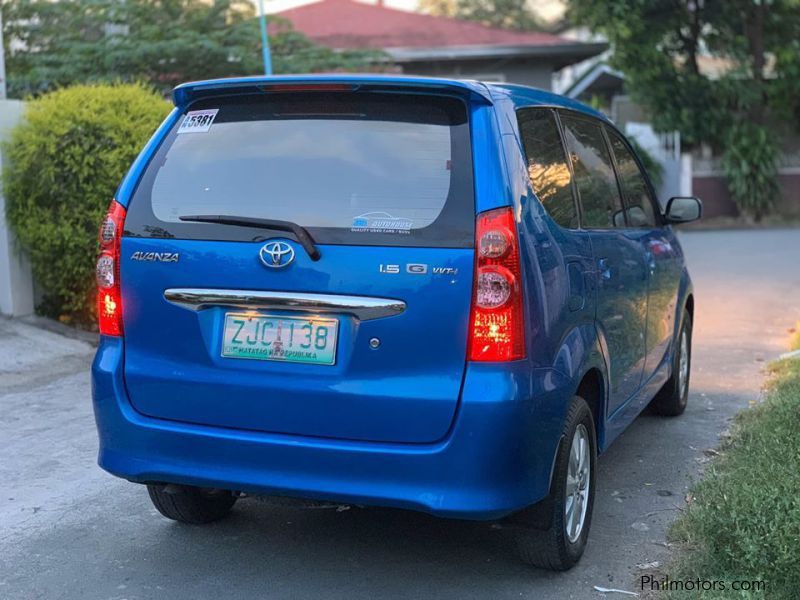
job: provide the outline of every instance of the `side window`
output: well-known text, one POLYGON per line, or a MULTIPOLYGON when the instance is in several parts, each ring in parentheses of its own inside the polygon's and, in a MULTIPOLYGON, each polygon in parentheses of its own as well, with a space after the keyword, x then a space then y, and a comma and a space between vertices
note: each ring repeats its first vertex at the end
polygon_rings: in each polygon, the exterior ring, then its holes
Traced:
POLYGON ((582 208, 582 226, 586 228, 605 229, 624 226, 624 213, 614 170, 600 124, 584 119, 562 114, 566 146, 573 166, 575 180, 582 208))
POLYGON ((521 109, 518 113, 518 121, 527 163, 527 168, 532 188, 548 213, 556 223, 565 228, 578 228, 578 218, 571 186, 571 176, 553 111, 548 108, 521 109))
POLYGON ((636 161, 626 145, 617 133, 607 127, 609 138, 617 167, 617 171, 626 202, 626 209, 629 227, 651 228, 656 226, 657 222, 653 206, 653 202, 647 182, 636 161))

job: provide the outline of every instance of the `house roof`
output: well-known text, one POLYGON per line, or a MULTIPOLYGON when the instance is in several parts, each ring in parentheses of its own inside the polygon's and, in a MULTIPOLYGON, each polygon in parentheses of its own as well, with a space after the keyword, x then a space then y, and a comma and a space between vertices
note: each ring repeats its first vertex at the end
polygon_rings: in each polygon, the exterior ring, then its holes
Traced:
POLYGON ((568 64, 594 55, 605 49, 605 44, 583 44, 544 32, 523 32, 487 26, 474 22, 400 10, 377 4, 368 4, 354 0, 322 0, 277 13, 292 22, 294 28, 318 43, 337 49, 381 48, 387 50, 395 59, 400 61, 461 59, 533 54, 554 56, 558 54, 571 56, 568 64))
POLYGON ((578 98, 586 92, 598 91, 599 92, 619 92, 622 88, 624 83, 625 77, 623 73, 613 68, 602 60, 589 69, 574 81, 567 89, 562 92, 565 96, 572 98, 578 98))

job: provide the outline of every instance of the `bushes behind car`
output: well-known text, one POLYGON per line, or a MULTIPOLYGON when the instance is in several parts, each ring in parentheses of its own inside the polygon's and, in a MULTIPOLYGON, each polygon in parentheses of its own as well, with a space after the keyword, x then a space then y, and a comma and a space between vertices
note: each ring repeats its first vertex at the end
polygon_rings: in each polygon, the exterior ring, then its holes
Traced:
POLYGON ((4 148, 3 184, 7 207, 7 218, 30 259, 34 277, 42 293, 42 300, 38 308, 41 314, 86 327, 94 322, 94 272, 97 248, 97 233, 100 222, 121 179, 143 145, 170 110, 170 104, 156 93, 141 85, 82 85, 61 89, 32 100, 26 106, 25 118, 13 131, 4 148))

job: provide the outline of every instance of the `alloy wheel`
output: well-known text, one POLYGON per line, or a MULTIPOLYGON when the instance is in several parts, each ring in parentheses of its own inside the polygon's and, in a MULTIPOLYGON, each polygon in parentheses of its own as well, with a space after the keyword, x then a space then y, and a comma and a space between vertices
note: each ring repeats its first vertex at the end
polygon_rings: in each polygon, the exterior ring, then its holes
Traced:
POLYGON ((575 430, 571 444, 567 472, 567 477, 565 494, 564 519, 567 537, 571 543, 575 543, 579 538, 583 530, 587 510, 590 487, 591 464, 590 455, 591 449, 588 431, 583 423, 579 423, 575 430))
POLYGON ((688 384, 689 366, 688 339, 687 333, 684 329, 681 333, 679 352, 678 388, 680 395, 680 399, 684 397, 686 393, 688 384))

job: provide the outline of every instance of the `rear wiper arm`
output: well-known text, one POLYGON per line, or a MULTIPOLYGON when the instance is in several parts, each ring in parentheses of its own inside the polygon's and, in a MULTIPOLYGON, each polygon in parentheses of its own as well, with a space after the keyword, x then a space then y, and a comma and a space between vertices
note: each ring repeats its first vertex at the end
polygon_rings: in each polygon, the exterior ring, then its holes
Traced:
POLYGON ((210 223, 249 227, 293 233, 297 240, 306 251, 313 261, 318 261, 321 255, 312 237, 306 229, 298 224, 289 221, 255 218, 240 216, 212 215, 185 215, 178 217, 180 221, 210 223))

